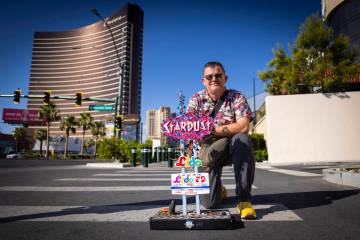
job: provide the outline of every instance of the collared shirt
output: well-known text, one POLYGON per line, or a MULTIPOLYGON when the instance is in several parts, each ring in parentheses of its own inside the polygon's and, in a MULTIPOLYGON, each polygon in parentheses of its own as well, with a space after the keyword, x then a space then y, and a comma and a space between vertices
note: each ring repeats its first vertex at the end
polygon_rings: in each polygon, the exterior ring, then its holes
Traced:
MULTIPOLYGON (((227 95, 214 120, 217 126, 234 123, 241 118, 246 117, 251 121, 252 119, 252 113, 250 108, 245 97, 237 90, 229 89, 228 95, 227 95)), ((189 101, 188 108, 188 112, 191 113, 201 115, 210 115, 214 108, 216 104, 211 98, 206 89, 205 89, 198 92, 191 97, 189 101)))

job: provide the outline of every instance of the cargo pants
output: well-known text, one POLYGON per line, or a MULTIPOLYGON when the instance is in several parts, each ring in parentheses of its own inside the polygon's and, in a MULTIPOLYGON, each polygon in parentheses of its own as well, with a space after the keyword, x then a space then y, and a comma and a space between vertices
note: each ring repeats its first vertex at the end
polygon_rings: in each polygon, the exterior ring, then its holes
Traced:
POLYGON ((236 188, 236 194, 238 198, 238 202, 249 201, 251 200, 251 188, 254 180, 255 164, 253 154, 252 143, 248 135, 244 133, 237 133, 232 138, 210 139, 206 140, 202 143, 200 153, 199 151, 199 156, 208 167, 204 168, 205 171, 209 173, 210 194, 206 194, 200 195, 200 201, 203 206, 209 209, 219 208, 222 202, 221 193, 221 178, 223 166, 233 164, 236 188))

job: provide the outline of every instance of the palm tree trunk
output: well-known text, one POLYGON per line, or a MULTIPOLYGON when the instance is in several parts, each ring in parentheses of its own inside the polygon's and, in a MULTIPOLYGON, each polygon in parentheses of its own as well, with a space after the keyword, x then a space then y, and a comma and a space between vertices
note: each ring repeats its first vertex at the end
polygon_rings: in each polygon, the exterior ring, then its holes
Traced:
POLYGON ((67 156, 67 152, 68 144, 69 133, 66 133, 66 137, 64 151, 64 157, 66 160, 67 156))
POLYGON ((96 135, 95 145, 94 152, 95 157, 96 157, 97 149, 97 147, 98 135, 96 135))
POLYGON ((17 142, 19 142, 17 137, 16 139, 15 137, 15 153, 19 152, 18 151, 18 147, 19 143, 17 142))
POLYGON ((42 156, 42 150, 43 140, 41 138, 40 143, 40 156, 42 156))
POLYGON ((46 139, 47 144, 45 158, 48 158, 49 150, 49 127, 50 123, 48 122, 47 122, 47 141, 46 139))
POLYGON ((82 139, 81 150, 80 155, 83 156, 84 141, 85 129, 86 128, 83 128, 82 139))

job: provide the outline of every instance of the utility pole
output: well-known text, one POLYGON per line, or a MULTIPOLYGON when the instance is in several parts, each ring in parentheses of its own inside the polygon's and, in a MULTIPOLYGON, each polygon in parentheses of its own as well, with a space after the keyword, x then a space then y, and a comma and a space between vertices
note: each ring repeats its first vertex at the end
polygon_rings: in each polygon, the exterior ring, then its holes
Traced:
MULTIPOLYGON (((115 111, 114 122, 114 136, 116 136, 116 130, 115 126, 116 116, 117 114, 122 115, 123 115, 122 104, 123 106, 123 81, 124 67, 122 63, 121 65, 120 56, 118 50, 113 33, 109 25, 96 9, 95 8, 91 10, 104 24, 108 30, 110 34, 116 53, 117 58, 119 67, 119 90, 118 95, 116 101, 115 111)), ((119 129, 118 132, 118 138, 121 138, 121 129, 119 129)))
POLYGON ((255 82, 255 77, 253 77, 253 111, 254 113, 253 126, 254 124, 253 129, 253 134, 255 130, 255 126, 257 122, 256 119, 256 97, 255 93, 256 95, 255 82))

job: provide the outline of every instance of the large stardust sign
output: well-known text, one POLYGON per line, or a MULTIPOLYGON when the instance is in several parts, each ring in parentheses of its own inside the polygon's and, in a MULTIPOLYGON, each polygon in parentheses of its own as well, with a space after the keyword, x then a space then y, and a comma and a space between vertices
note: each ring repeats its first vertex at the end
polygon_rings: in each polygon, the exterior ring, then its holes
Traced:
MULTIPOLYGON (((162 128, 164 135, 169 137, 174 140, 180 140, 181 143, 194 141, 198 140, 211 133, 211 132, 214 127, 214 122, 212 118, 207 116, 199 116, 191 114, 184 114, 179 117, 166 119, 162 124, 162 128)), ((188 173, 183 172, 181 173, 171 175, 171 186, 172 194, 177 195, 188 195, 209 194, 209 173, 187 172, 188 173)), ((187 168, 196 168, 202 166, 202 161, 195 156, 194 155, 190 158, 184 155, 184 150, 185 146, 180 146, 182 154, 175 164, 176 167, 187 168)))
POLYGON ((181 116, 176 118, 169 118, 165 120, 162 124, 162 128, 164 135, 169 137, 175 140, 184 140, 189 141, 201 139, 205 136, 211 133, 211 132, 214 127, 214 122, 212 118, 207 116, 199 116, 191 114, 185 114, 181 116))

